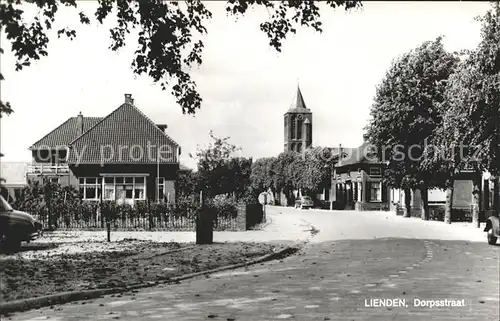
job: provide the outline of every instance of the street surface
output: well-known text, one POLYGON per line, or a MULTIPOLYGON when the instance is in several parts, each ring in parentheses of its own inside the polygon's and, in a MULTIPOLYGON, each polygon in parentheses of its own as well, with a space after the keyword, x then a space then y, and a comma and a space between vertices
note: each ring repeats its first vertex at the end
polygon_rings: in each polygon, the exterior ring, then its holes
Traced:
MULTIPOLYGON (((305 226, 297 222, 308 222, 320 231, 305 248, 296 255, 281 260, 183 282, 179 284, 154 287, 127 294, 107 296, 96 300, 76 302, 12 315, 11 320, 230 320, 426 320, 458 320, 499 321, 499 260, 500 246, 488 245, 483 230, 457 224, 452 226, 439 222, 423 222, 417 219, 406 219, 389 212, 371 212, 300 210, 290 208, 268 207, 268 212, 274 223, 288 221, 287 226, 305 226), (427 300, 454 300, 466 303, 464 307, 414 307, 414 299, 427 300), (398 299, 404 305, 393 307, 375 307, 377 299, 398 299)), ((284 239, 287 229, 276 232, 276 239, 284 239)), ((294 231, 289 239, 295 240, 300 233, 294 231)), ((280 230, 275 226, 269 230, 280 230)))

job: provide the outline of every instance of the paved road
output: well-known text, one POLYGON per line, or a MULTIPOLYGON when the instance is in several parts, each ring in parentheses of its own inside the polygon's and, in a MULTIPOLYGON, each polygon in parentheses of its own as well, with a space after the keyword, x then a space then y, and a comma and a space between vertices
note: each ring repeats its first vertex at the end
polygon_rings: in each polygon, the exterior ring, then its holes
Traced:
POLYGON ((161 286, 123 295, 109 296, 92 301, 72 303, 13 315, 12 320, 200 320, 432 320, 499 320, 499 259, 500 247, 488 245, 482 232, 467 227, 447 226, 441 223, 423 222, 412 219, 395 218, 393 214, 375 213, 304 211, 290 209, 270 208, 291 221, 306 220, 320 230, 311 243, 298 254, 283 260, 168 286, 161 286), (415 300, 463 300, 464 307, 414 307, 415 300), (374 307, 377 299, 399 299, 400 307, 374 307))

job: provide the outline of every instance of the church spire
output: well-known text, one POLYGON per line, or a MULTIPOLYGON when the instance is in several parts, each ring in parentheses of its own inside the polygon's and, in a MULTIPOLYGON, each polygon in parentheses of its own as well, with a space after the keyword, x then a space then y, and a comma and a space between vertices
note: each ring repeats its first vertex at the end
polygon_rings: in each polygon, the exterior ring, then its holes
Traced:
POLYGON ((297 85, 297 92, 295 97, 293 101, 291 107, 290 105, 290 110, 304 110, 304 109, 308 110, 308 108, 307 108, 302 94, 299 85, 297 85))

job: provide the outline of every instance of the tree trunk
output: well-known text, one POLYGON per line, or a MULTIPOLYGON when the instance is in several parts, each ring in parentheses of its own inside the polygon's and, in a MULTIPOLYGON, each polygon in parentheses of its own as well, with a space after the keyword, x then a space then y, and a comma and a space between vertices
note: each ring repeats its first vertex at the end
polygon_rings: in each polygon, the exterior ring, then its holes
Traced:
POLYGON ((407 188, 405 188, 404 191, 405 196, 405 200, 404 217, 410 217, 411 215, 411 198, 412 200, 411 193, 411 189, 407 188))
POLYGON ((498 176, 496 176, 494 180, 494 186, 493 191, 494 189, 493 202, 493 206, 494 212, 496 217, 499 217, 500 211, 500 200, 499 181, 500 177, 498 176))
POLYGON ((451 224, 451 214, 453 206, 453 181, 451 181, 448 185, 446 191, 446 201, 444 217, 444 222, 447 224, 451 224))
POLYGON ((428 198, 428 190, 427 186, 422 186, 420 189, 422 203, 421 204, 421 218, 424 220, 429 220, 430 215, 429 211, 428 198))
POLYGON ((475 227, 479 228, 480 222, 479 218, 480 204, 480 181, 474 178, 473 183, 473 193, 472 214, 472 222, 475 227))

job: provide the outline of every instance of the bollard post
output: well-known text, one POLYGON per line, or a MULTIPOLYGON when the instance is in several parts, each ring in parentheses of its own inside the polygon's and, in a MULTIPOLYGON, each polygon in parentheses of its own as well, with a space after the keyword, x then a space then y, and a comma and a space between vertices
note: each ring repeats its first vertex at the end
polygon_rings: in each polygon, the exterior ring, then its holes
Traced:
POLYGON ((107 238, 107 242, 111 242, 111 231, 110 212, 111 210, 105 204, 101 203, 101 215, 103 215, 106 223, 107 238))
POLYGON ((205 203, 204 197, 202 192, 200 192, 200 210, 197 214, 196 221, 196 244, 213 244, 213 218, 209 209, 206 208, 205 203))
POLYGON ((111 230, 110 226, 110 222, 108 221, 106 222, 107 234, 107 241, 110 242, 111 242, 110 235, 110 230, 111 230))

